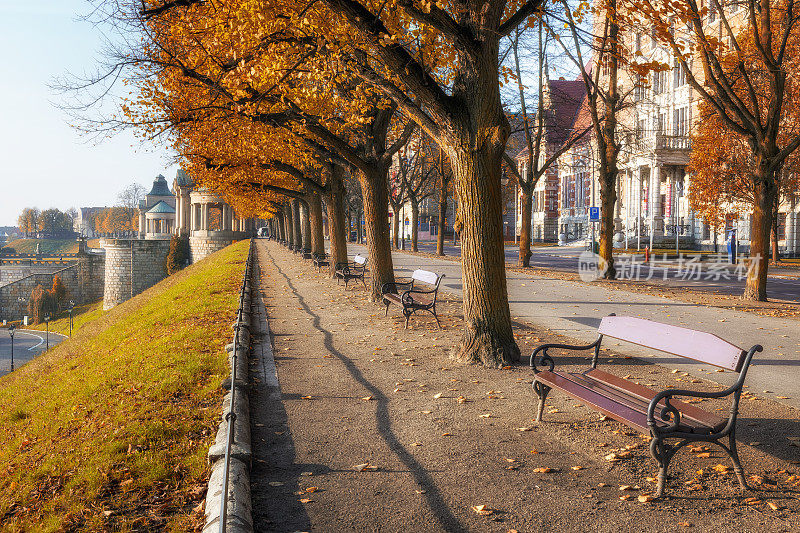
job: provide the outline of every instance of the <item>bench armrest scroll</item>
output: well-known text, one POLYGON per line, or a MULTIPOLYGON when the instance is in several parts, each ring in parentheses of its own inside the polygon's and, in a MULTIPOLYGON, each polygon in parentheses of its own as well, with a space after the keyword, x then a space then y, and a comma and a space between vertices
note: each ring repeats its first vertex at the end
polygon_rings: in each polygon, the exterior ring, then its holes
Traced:
POLYGON ((381 294, 393 293, 397 293, 400 288, 404 289, 411 286, 413 284, 413 280, 409 282, 390 282, 384 283, 381 289, 381 294))
POLYGON ((548 366, 547 370, 551 371, 554 369, 555 363, 552 357, 548 352, 548 349, 588 350, 594 348, 596 354, 603 336, 601 334, 595 342, 587 345, 572 345, 552 343, 550 344, 544 344, 536 348, 532 354, 530 360, 530 366, 536 374, 545 368, 537 368, 537 366, 543 367, 548 366), (537 365, 536 358, 538 354, 539 360, 537 365))

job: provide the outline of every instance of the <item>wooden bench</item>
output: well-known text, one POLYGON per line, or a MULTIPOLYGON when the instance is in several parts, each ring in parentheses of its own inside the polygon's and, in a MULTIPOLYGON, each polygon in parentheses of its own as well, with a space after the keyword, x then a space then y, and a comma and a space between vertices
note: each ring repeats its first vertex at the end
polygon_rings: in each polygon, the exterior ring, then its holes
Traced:
POLYGON ((437 323, 437 327, 441 329, 436 310, 436 302, 440 283, 444 275, 438 275, 432 272, 418 269, 414 271, 409 282, 395 282, 385 283, 381 289, 383 301, 386 307, 385 317, 387 316, 389 307, 393 304, 401 307, 406 320, 404 327, 408 327, 410 316, 418 311, 427 311, 432 313, 437 323), (415 282, 423 283, 432 288, 423 291, 415 282))
POLYGON ((314 267, 320 272, 323 266, 329 266, 330 264, 327 254, 323 252, 324 253, 317 253, 313 254, 312 261, 314 267))
POLYGON ((559 344, 546 344, 538 347, 532 354, 530 364, 536 374, 532 385, 539 399, 536 421, 541 421, 546 398, 551 389, 556 388, 594 409, 640 432, 651 436, 650 451, 659 466, 658 482, 656 497, 663 497, 668 466, 675 453, 684 446, 693 442, 707 442, 719 445, 731 458, 740 486, 745 490, 747 486, 737 451, 735 436, 739 402, 746 374, 754 353, 763 351, 761 345, 755 345, 746 352, 712 334, 637 318, 611 315, 603 318, 598 330, 599 336, 594 343, 583 346, 559 344), (705 392, 677 389, 668 389, 657 392, 597 368, 600 346, 604 336, 610 337, 711 365, 738 373, 736 384, 724 390, 716 392, 705 392), (594 350, 590 368, 580 372, 556 371, 554 359, 547 351, 553 349, 580 350, 594 350), (675 398, 681 397, 715 399, 730 397, 732 402, 728 418, 723 418, 675 398), (727 437, 728 445, 722 442, 727 437))
POLYGON ((313 256, 311 250, 307 248, 303 248, 305 249, 302 249, 302 256, 303 260, 310 259, 312 259, 313 256))
POLYGON ((338 284, 340 280, 344 280, 346 289, 349 280, 360 279, 366 288, 364 276, 366 271, 367 259, 359 254, 354 257, 352 262, 342 263, 337 263, 335 267, 335 275, 338 284))

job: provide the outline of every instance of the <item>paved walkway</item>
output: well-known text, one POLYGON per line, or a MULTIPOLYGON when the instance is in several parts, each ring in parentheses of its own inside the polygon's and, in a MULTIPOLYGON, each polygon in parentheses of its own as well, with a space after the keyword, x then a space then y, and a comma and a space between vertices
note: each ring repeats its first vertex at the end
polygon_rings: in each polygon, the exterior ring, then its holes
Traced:
MULTIPOLYGON (((764 347, 764 351, 756 356, 747 378, 750 389, 764 395, 800 409, 800 324, 795 320, 768 317, 718 308, 700 306, 661 297, 604 288, 598 285, 551 279, 507 270, 509 299, 513 318, 529 322, 582 341, 593 341, 601 318, 612 313, 634 316, 711 332, 746 349, 757 343, 764 347)), ((393 255, 395 269, 401 276, 419 267, 445 274, 442 287, 458 296, 462 295, 461 264, 450 260, 428 258, 395 251, 393 255)), ((707 373, 715 381, 728 384, 736 379, 732 373, 716 373, 713 368, 625 343, 618 344, 610 338, 607 346, 631 355, 646 358, 659 364, 697 374, 707 373)), ((349 244, 349 253, 367 253, 364 246, 349 244)))
MULTIPOLYGON (((45 331, 16 329, 14 343, 14 367, 18 368, 32 359, 44 352, 47 346, 53 347, 68 337, 57 333, 49 332, 49 338, 45 331)), ((11 364, 11 340, 6 329, 0 330, 0 376, 9 372, 11 364)))

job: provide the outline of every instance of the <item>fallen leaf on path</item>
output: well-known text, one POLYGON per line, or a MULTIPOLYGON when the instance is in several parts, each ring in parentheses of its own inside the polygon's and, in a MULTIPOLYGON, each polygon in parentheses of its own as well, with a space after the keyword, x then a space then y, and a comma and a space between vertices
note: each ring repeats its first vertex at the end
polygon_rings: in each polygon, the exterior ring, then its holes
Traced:
POLYGON ((299 501, 302 503, 308 503, 313 502, 313 500, 309 498, 301 498, 299 501))
POLYGON ((484 516, 493 514, 493 510, 487 508, 486 505, 477 505, 471 507, 472 510, 479 515, 483 515, 484 516))
POLYGON ((441 398, 443 393, 438 393, 433 396, 434 399, 438 399, 441 398))
POLYGON ((310 396, 303 396, 302 399, 309 400, 313 399, 312 398, 312 396, 308 395, 310 396))
POLYGON ((779 506, 772 502, 767 502, 768 507, 772 510, 775 511, 779 510, 780 508, 779 506))
POLYGON ((642 494, 638 496, 638 501, 642 503, 647 503, 652 502, 655 498, 653 495, 649 494, 642 494))
POLYGON ((547 467, 538 467, 533 469, 534 474, 535 473, 551 473, 555 471, 554 469, 547 467))
POLYGON ((365 396, 367 397, 362 397, 361 400, 365 401, 369 401, 374 400, 373 396, 365 396))
POLYGON ((273 487, 279 487, 284 485, 284 483, 283 482, 273 481, 274 482, 269 482, 269 485, 273 487))
POLYGON ((578 471, 584 469, 584 467, 579 465, 577 465, 570 468, 574 471, 578 471))

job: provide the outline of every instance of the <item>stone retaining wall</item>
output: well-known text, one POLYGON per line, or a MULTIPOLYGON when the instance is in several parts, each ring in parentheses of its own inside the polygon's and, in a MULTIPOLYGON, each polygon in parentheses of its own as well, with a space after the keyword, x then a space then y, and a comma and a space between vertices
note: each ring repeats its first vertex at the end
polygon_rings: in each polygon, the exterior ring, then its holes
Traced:
POLYGON ((231 238, 229 239, 217 237, 206 237, 190 236, 189 240, 191 259, 191 264, 201 260, 215 252, 220 250, 236 242, 236 239, 231 238))
POLYGON ((103 306, 105 311, 135 296, 163 279, 167 276, 166 265, 166 257, 169 250, 169 241, 155 240, 109 239, 100 242, 106 253, 105 266, 105 284, 103 296, 103 306))
POLYGON ((51 288, 54 278, 57 274, 61 279, 68 292, 67 298, 79 305, 98 300, 102 297, 104 276, 104 256, 97 254, 86 253, 78 255, 77 262, 69 266, 42 268, 43 272, 36 272, 35 266, 33 272, 21 278, 7 284, 0 286, 0 319, 13 320, 20 320, 27 312, 28 301, 33 290, 38 284, 47 289, 51 288))
POLYGON ((0 286, 3 286, 34 274, 52 274, 76 263, 76 261, 65 263, 53 263, 37 264, 31 261, 28 265, 16 265, 0 264, 0 286))

